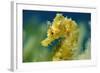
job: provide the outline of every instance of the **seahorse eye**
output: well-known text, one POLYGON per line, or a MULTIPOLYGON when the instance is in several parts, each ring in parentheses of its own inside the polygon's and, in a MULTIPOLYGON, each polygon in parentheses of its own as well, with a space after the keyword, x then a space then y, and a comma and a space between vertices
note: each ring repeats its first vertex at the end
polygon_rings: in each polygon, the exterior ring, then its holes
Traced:
POLYGON ((55 33, 51 32, 52 35, 55 33))

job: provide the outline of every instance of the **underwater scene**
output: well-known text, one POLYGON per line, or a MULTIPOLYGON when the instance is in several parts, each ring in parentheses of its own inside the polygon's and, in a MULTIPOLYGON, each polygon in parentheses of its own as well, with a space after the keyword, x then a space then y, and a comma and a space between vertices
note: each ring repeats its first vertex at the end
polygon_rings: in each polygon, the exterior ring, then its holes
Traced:
POLYGON ((75 12, 52 11, 48 11, 30 10, 23 10, 23 18, 22 16, 23 22, 23 40, 23 44, 22 55, 23 61, 24 63, 29 62, 39 62, 56 61, 63 61, 85 60, 91 59, 91 13, 75 12))

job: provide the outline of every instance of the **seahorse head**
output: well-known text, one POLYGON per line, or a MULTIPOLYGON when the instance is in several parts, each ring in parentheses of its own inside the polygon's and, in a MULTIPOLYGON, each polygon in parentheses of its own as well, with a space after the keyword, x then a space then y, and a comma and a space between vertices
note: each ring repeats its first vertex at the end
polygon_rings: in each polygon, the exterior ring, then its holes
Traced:
POLYGON ((53 42, 54 40, 59 38, 60 36, 61 38, 62 30, 61 26, 62 28, 62 23, 64 20, 64 16, 61 14, 56 14, 56 16, 53 21, 51 25, 49 27, 47 31, 47 38, 41 42, 43 46, 49 46, 47 45, 51 44, 52 40, 53 42))

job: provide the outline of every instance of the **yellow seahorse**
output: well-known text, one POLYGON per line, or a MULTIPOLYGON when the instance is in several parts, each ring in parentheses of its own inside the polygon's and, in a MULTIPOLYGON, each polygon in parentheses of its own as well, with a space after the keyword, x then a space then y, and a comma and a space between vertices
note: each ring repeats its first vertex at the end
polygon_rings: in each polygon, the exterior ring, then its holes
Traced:
POLYGON ((64 17, 62 14, 58 13, 57 12, 56 16, 53 21, 51 26, 49 26, 49 29, 47 31, 47 38, 45 39, 41 42, 42 46, 46 46, 45 47, 49 46, 52 42, 56 40, 57 39, 62 38, 64 39, 60 39, 60 45, 56 47, 56 50, 52 58, 53 61, 66 60, 72 60, 75 55, 75 53, 74 53, 77 48, 76 48, 79 42, 77 41, 79 41, 78 38, 79 34, 79 30, 78 26, 76 22, 70 18, 64 17))

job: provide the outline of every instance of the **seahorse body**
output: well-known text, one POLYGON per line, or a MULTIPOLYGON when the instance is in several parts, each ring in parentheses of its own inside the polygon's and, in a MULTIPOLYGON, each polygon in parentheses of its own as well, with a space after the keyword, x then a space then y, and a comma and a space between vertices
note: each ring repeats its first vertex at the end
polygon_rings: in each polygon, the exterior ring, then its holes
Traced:
POLYGON ((42 45, 46 47, 47 46, 48 46, 56 39, 62 38, 60 40, 60 42, 59 47, 57 44, 56 49, 56 50, 53 55, 52 59, 53 61, 66 60, 72 60, 75 55, 75 50, 77 50, 77 46, 79 43, 78 36, 79 38, 79 30, 78 26, 76 22, 70 18, 65 17, 61 14, 57 14, 53 21, 51 26, 49 28, 47 32, 47 38, 41 42, 42 45))

